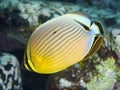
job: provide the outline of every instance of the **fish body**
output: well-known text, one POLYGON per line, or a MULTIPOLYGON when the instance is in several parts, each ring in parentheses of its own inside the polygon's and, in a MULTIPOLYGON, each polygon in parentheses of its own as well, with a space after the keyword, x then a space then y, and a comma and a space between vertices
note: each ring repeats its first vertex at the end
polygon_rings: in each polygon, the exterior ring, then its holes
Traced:
POLYGON ((27 70, 32 71, 39 73, 41 73, 48 74, 57 72, 62 70, 78 62, 84 60, 82 59, 87 58, 96 52, 100 47, 102 43, 104 34, 105 33, 102 24, 99 22, 92 22, 88 15, 76 13, 70 13, 72 14, 68 14, 60 16, 46 22, 42 25, 39 26, 32 34, 28 41, 24 57, 24 66, 25 66, 27 70))

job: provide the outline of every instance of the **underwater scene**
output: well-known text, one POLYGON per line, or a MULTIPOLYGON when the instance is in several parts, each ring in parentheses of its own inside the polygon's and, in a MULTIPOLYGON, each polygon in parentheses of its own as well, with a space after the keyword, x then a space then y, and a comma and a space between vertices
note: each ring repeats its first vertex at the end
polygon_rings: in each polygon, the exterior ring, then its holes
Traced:
POLYGON ((120 7, 120 0, 0 0, 0 90, 120 90, 120 7))

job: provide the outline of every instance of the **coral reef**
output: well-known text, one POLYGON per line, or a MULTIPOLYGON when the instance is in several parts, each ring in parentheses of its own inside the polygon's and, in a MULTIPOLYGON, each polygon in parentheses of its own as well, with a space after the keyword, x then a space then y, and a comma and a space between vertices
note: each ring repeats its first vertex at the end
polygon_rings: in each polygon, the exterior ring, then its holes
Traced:
MULTIPOLYGON (((5 54, 5 53, 0 55, 0 69, 1 73, 0 86, 0 90, 10 88, 18 90, 22 89, 22 83, 20 73, 20 69, 22 73, 23 85, 23 89, 26 90, 40 90, 44 90, 46 86, 47 88, 45 89, 54 90, 119 90, 120 88, 120 53, 120 11, 119 13, 120 8, 118 7, 120 1, 114 0, 100 0, 102 1, 98 2, 95 0, 60 0, 64 2, 62 2, 55 0, 54 1, 50 0, 43 0, 39 1, 35 0, 1 0, 0 3, 0 52, 3 51, 9 52, 10 51, 15 51, 15 55, 19 54, 17 50, 19 49, 20 50, 24 51, 25 46, 28 39, 32 32, 40 25, 50 19, 67 13, 76 12, 84 12, 90 15, 91 16, 93 21, 96 20, 100 20, 104 23, 106 34, 103 45, 97 53, 88 59, 82 62, 78 63, 74 65, 69 68, 57 73, 53 74, 49 77, 49 75, 41 75, 24 70, 24 68, 19 69, 19 64, 16 58, 13 56, 9 54, 5 54), (4 79, 6 76, 6 80, 4 79)), ((22 54, 20 54, 21 57, 19 61, 21 62, 23 58, 22 54)))
MULTIPOLYGON (((119 53, 120 55, 120 35, 116 35, 116 37, 114 41, 115 41, 115 47, 114 45, 115 50, 117 53, 117 54, 119 57, 120 60, 120 58, 119 53)), ((120 33, 120 30, 119 31, 120 33)), ((118 32, 118 34, 119 34, 119 33, 118 32)))
POLYGON ((113 90, 113 87, 116 81, 116 75, 115 68, 116 70, 115 64, 115 60, 113 58, 109 58, 103 62, 101 60, 100 65, 96 65, 96 69, 97 69, 99 74, 92 78, 90 82, 87 83, 87 86, 88 90, 113 90))
POLYGON ((0 3, 0 7, 3 8, 7 8, 11 9, 12 8, 16 8, 18 3, 19 3, 19 0, 1 0, 0 3))
POLYGON ((39 10, 41 7, 40 3, 37 3, 37 2, 33 4, 26 3, 28 4, 20 3, 18 5, 18 10, 20 10, 21 14, 20 12, 20 16, 26 20, 28 20, 28 21, 31 27, 32 26, 36 24, 38 24, 38 19, 40 12, 39 10))
POLYGON ((10 10, 11 8, 11 11, 15 9, 16 9, 20 12, 19 15, 22 18, 26 21, 27 19, 27 23, 28 21, 30 26, 34 26, 39 24, 43 21, 39 21, 41 20, 40 16, 44 16, 41 18, 47 18, 47 20, 52 18, 55 17, 59 16, 66 13, 75 12, 77 11, 84 12, 88 13, 93 19, 100 19, 100 17, 103 21, 104 20, 107 25, 114 25, 119 22, 120 22, 119 13, 116 13, 112 12, 112 10, 108 8, 104 10, 103 8, 93 7, 87 5, 87 9, 85 4, 85 6, 81 5, 80 7, 79 4, 66 3, 56 2, 38 1, 40 2, 36 1, 28 1, 24 2, 26 1, 12 0, 5 0, 7 1, 2 0, 0 5, 1 9, 5 9, 9 7, 10 10), (113 21, 110 23, 108 22, 113 21))
POLYGON ((0 77, 1 75, 0 82, 0 90, 22 90, 22 83, 21 74, 20 70, 19 63, 16 57, 10 54, 6 53, 1 53, 0 58, 0 77))

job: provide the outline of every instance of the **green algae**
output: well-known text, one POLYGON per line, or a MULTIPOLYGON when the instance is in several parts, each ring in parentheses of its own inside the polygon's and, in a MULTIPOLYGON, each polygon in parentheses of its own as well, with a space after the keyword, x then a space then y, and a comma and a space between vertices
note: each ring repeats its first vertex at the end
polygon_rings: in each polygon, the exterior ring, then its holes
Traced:
POLYGON ((90 82, 87 83, 87 86, 88 90, 113 90, 114 83, 116 82, 117 74, 116 76, 116 71, 115 60, 112 58, 107 58, 107 60, 103 61, 101 61, 99 65, 96 65, 96 69, 98 70, 99 74, 92 78, 90 82))

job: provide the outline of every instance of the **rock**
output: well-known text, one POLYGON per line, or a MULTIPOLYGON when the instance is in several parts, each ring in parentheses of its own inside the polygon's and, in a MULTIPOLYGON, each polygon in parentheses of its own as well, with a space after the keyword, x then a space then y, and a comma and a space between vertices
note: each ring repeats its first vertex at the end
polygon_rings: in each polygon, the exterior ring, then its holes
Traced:
POLYGON ((105 18, 104 21, 107 26, 113 26, 117 24, 116 18, 114 17, 112 18, 105 18))
POLYGON ((113 90, 120 90, 120 81, 119 81, 115 83, 114 88, 113 90))
POLYGON ((23 44, 22 44, 17 40, 15 38, 11 38, 7 36, 3 35, 0 35, 0 50, 5 51, 11 51, 16 49, 20 49, 24 48, 23 44))
POLYGON ((0 56, 0 77, 1 75, 0 82, 0 90, 22 90, 22 82, 20 68, 19 63, 16 57, 10 54, 6 53, 2 53, 0 56))

